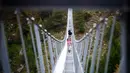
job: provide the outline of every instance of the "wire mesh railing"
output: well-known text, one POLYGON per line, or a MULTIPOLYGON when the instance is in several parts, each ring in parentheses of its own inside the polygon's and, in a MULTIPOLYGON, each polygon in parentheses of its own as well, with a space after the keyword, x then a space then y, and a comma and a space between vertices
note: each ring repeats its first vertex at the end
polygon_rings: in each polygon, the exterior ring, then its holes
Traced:
MULTIPOLYGON (((114 32, 114 28, 118 29, 117 28, 117 26, 119 26, 118 22, 117 21, 116 16, 112 16, 111 24, 110 21, 107 19, 109 18, 101 18, 100 23, 95 25, 94 23, 94 28, 90 29, 90 31, 83 36, 80 40, 75 40, 74 44, 75 44, 76 47, 75 48, 77 51, 78 56, 82 65, 82 67, 85 73, 109 73, 110 69, 109 70, 110 66, 110 65, 112 61, 111 58, 112 60, 112 55, 114 54, 113 50, 115 49, 117 50, 121 50, 120 49, 120 44, 118 45, 119 47, 115 47, 113 48, 113 44, 112 44, 114 40, 114 35, 118 37, 120 37, 120 34, 118 36, 114 34, 117 32, 114 32), (109 33, 109 35, 108 34, 106 39, 106 31, 107 32, 108 32, 107 34, 109 33), (108 39, 108 41, 107 43, 106 40, 107 39, 108 39), (102 61, 104 63, 101 63, 101 59, 102 61), (105 33, 105 37, 104 39, 104 35, 105 33), (100 65, 105 65, 103 66, 100 65), (109 24, 107 23, 109 22, 109 24), (108 29, 109 27, 109 31, 108 29), (117 49, 115 48, 119 48, 117 49), (104 53, 105 51, 105 55, 104 53), (107 46, 104 46, 105 45, 107 46), (103 59, 105 60, 102 60, 103 59)), ((117 57, 118 60, 117 62, 116 60, 117 64, 121 60, 119 59, 121 58, 117 57)), ((116 53, 116 54, 118 57, 120 54, 120 52, 116 53)), ((117 33, 121 33, 120 32, 120 26, 117 33)), ((120 42, 120 40, 118 40, 119 44, 120 42)), ((115 45, 115 42, 114 43, 115 45)))
MULTIPOLYGON (((39 25, 34 23, 35 21, 35 19, 33 18, 27 17, 29 18, 26 18, 29 29, 32 47, 33 51, 34 59, 32 59, 36 62, 34 62, 36 66, 36 71, 34 72, 39 73, 52 73, 56 64, 57 61, 63 48, 65 44, 66 35, 63 40, 59 40, 57 39, 45 30, 40 27, 39 25)), ((10 58, 10 55, 8 55, 8 51, 7 46, 9 46, 5 43, 2 43, 7 41, 6 40, 6 39, 4 26, 5 27, 3 23, 3 22, 0 23, 1 33, 0 38, 2 39, 1 43, 0 47, 1 45, 1 52, 0 50, 1 55, 0 56, 0 60, 2 64, 2 69, 3 67, 2 73, 9 73, 14 72, 12 69, 11 71, 12 63, 8 60, 10 60, 14 61, 10 58)), ((24 67, 24 70, 27 73, 32 73, 31 66, 33 65, 30 65, 30 56, 28 56, 29 54, 28 55, 27 51, 32 48, 27 48, 26 41, 27 40, 23 41, 28 37, 24 37, 23 30, 22 30, 23 28, 21 24, 20 14, 21 16, 20 10, 17 9, 15 12, 18 24, 18 27, 20 35, 22 50, 21 52, 23 52, 24 58, 23 60, 25 60, 25 66, 21 65, 23 66, 21 69, 20 67, 18 71, 15 71, 15 72, 22 71, 24 67)))

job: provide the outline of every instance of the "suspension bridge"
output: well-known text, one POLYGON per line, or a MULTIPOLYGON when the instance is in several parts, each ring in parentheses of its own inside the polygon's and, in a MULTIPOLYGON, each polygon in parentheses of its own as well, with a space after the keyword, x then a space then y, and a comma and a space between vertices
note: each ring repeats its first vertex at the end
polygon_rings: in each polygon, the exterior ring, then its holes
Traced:
MULTIPOLYGON (((92 28, 79 40, 76 40, 74 32, 73 17, 73 9, 69 8, 68 10, 67 21, 67 26, 65 35, 63 40, 59 40, 57 39, 46 30, 40 27, 39 25, 31 23, 36 19, 32 18, 27 18, 28 23, 30 28, 30 32, 32 41, 33 49, 35 57, 36 66, 37 70, 37 73, 45 73, 45 69, 48 69, 49 72, 47 73, 88 73, 86 72, 93 73, 99 73, 98 71, 100 67, 100 60, 102 49, 104 34, 105 29, 107 25, 108 18, 101 18, 99 24, 94 24, 92 28), (47 68, 45 68, 44 63, 44 59, 42 51, 42 44, 45 46, 44 47, 44 48, 47 53, 47 48, 49 51, 50 61, 51 65, 47 65, 47 68), (69 54, 68 49, 67 41, 68 35, 68 30, 72 30, 72 34, 71 38, 72 40, 71 51, 69 54), (42 34, 42 39, 45 41, 42 43, 41 40, 40 34, 42 34), (90 66, 88 65, 90 60, 91 59, 91 64, 90 66), (32 26, 34 26, 34 32, 33 34, 32 26), (92 50, 92 54, 91 55, 91 50, 92 50), (34 36, 35 34, 35 38, 34 40, 34 36), (36 39, 36 43, 35 41, 36 39), (93 49, 91 49, 92 47, 93 49), (91 56, 92 58, 90 58, 91 56), (89 70, 88 68, 89 66, 89 70), (52 68, 49 68, 50 67, 52 68)), ((7 49, 5 33, 4 24, 3 22, 0 22, 0 56, 3 72, 4 73, 11 73, 11 70, 8 55, 8 49, 7 49)), ((20 14, 19 10, 16 10, 15 12, 17 19, 20 35, 22 48, 25 60, 26 69, 26 73, 30 73, 29 64, 28 58, 26 53, 26 49, 23 35, 21 23, 20 18, 20 14)), ((111 29, 110 31, 110 35, 109 42, 107 47, 108 47, 105 65, 104 72, 104 73, 108 73, 108 67, 111 49, 112 43, 112 39, 115 26, 116 18, 116 16, 113 16, 111 29)), ((123 50, 122 53, 120 65, 120 73, 126 73, 123 67, 125 66, 125 61, 124 63, 125 57, 123 50)), ((121 42, 124 42, 124 32, 125 32, 123 27, 121 27, 122 34, 121 35, 121 42)), ((124 48, 125 48, 124 43, 121 44, 121 49, 124 48)), ((46 56, 46 60, 49 61, 48 58, 47 54, 46 56)))

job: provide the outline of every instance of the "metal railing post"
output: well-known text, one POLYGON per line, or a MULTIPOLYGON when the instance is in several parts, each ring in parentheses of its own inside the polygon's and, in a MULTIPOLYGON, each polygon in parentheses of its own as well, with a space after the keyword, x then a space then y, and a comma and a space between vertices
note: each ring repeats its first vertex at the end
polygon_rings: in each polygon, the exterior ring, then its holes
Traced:
POLYGON ((30 24, 32 24, 31 20, 28 20, 28 25, 29 23, 31 37, 32 41, 33 49, 35 57, 36 64, 37 70, 38 73, 40 73, 39 65, 38 60, 37 52, 36 51, 36 47, 34 39, 34 35, 32 29, 32 25, 30 24))
POLYGON ((91 64, 90 69, 90 73, 94 73, 95 64, 97 52, 98 43, 99 43, 100 30, 100 25, 97 25, 96 30, 96 38, 93 51, 91 64))
POLYGON ((112 25, 110 35, 111 33, 110 38, 108 47, 108 51, 106 59, 105 68, 104 73, 107 73, 108 68, 108 64, 110 55, 111 47, 113 34, 115 25, 116 19, 116 17, 114 17, 113 20, 113 24, 112 25))
POLYGON ((0 58, 3 70, 3 73, 11 73, 9 61, 8 54, 7 46, 6 43, 7 45, 6 40, 4 28, 4 24, 1 20, 0 23, 0 56, 1 60, 0 58))
POLYGON ((45 52, 44 50, 44 52, 46 56, 47 65, 48 73, 50 73, 49 66, 48 55, 47 51, 48 53, 46 46, 46 37, 45 39, 46 33, 42 32, 43 34, 44 47, 45 52))
MULTIPOLYGON (((124 21, 122 20, 120 21, 121 31, 121 60, 120 65, 119 69, 120 67, 119 71, 120 69, 119 73, 128 73, 127 70, 128 65, 127 67, 126 56, 126 25, 124 21)), ((128 38, 128 37, 127 36, 127 38, 128 38)))
POLYGON ((80 48, 80 54, 79 52, 80 62, 82 58, 82 51, 83 49, 82 42, 80 42, 81 47, 80 48))
POLYGON ((88 52, 89 39, 89 35, 87 38, 86 36, 85 45, 84 51, 83 64, 83 69, 85 69, 86 60, 88 52))
POLYGON ((58 46, 57 41, 55 41, 56 47, 56 58, 58 59, 59 54, 58 53, 58 46))
POLYGON ((89 36, 91 37, 90 42, 90 44, 88 50, 88 54, 86 67, 85 73, 88 71, 88 67, 90 56, 90 52, 92 51, 90 51, 92 46, 93 40, 93 35, 95 34, 91 33, 90 34, 89 36))
POLYGON ((22 29, 20 19, 19 12, 20 14, 19 10, 16 10, 15 13, 16 15, 19 28, 20 34, 22 45, 22 47, 24 55, 25 61, 27 72, 28 73, 30 73, 28 62, 27 54, 26 53, 25 42, 24 41, 22 29))
POLYGON ((103 28, 101 29, 103 29, 101 34, 101 38, 99 48, 97 61, 96 69, 96 73, 98 73, 100 61, 101 54, 102 48, 102 44, 104 35, 104 31, 105 27, 106 24, 103 24, 103 28))
POLYGON ((53 73, 54 67, 54 62, 52 49, 51 39, 50 36, 46 36, 48 37, 48 46, 50 54, 51 63, 52 71, 53 73))
POLYGON ((41 73, 45 73, 44 63, 43 56, 41 43, 40 38, 39 30, 37 26, 38 25, 34 25, 34 28, 36 39, 38 52, 38 55, 40 63, 40 67, 41 73))

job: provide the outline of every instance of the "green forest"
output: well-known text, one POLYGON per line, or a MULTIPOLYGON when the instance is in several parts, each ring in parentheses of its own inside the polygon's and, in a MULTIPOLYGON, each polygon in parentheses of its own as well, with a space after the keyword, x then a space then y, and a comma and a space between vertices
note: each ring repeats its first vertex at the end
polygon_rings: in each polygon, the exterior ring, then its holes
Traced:
MULTIPOLYGON (((33 17, 35 18, 34 25, 35 23, 43 26, 41 27, 44 29, 45 29, 53 35, 58 39, 62 39, 64 38, 67 22, 67 10, 63 10, 53 9, 51 10, 22 10, 21 14, 20 12, 21 23, 23 31, 25 44, 28 60, 29 63, 30 73, 37 73, 36 66, 35 58, 33 49, 29 26, 29 24, 27 24, 27 22, 26 18, 29 17, 33 17)), ((99 23, 99 21, 98 21, 100 17, 105 16, 108 18, 108 23, 106 28, 105 31, 103 42, 103 49, 99 67, 99 72, 97 73, 104 73, 105 64, 106 60, 106 56, 108 48, 108 44, 110 36, 110 33, 112 22, 113 17, 111 16, 115 16, 115 11, 109 10, 95 10, 79 9, 74 9, 73 14, 73 19, 76 38, 77 39, 79 39, 83 37, 83 35, 89 31, 89 29, 93 27, 93 23, 99 23)), ((16 16, 14 13, 14 9, 3 10, 4 15, 3 17, 4 21, 5 33, 7 44, 8 52, 9 56, 9 60, 11 68, 11 73, 21 73, 26 73, 26 70, 24 57, 22 51, 21 41, 19 31, 18 25, 17 21, 16 16), (18 71, 18 70, 22 65, 23 67, 23 69, 19 72, 18 71)), ((120 61, 120 25, 119 21, 116 21, 116 23, 113 37, 112 42, 112 46, 111 50, 110 59, 108 67, 108 73, 118 73, 119 69, 120 61)), ((46 59, 45 53, 44 46, 45 45, 42 45, 45 68, 46 73, 48 73, 47 67, 46 64, 47 64, 46 59)), ((91 63, 91 58, 89 62, 89 68, 91 63)), ((48 59, 50 59, 50 55, 49 57, 48 55, 48 59)), ((43 40, 42 37, 41 40, 43 40)), ((43 44, 43 42, 41 43, 43 44)), ((49 53, 47 54, 49 55, 49 53)), ((89 69, 88 72, 89 73, 89 69)), ((2 73, 1 71, 0 73, 2 73)), ((47 51, 48 53, 48 50, 47 51)), ((50 62, 49 63, 50 65, 50 62)))

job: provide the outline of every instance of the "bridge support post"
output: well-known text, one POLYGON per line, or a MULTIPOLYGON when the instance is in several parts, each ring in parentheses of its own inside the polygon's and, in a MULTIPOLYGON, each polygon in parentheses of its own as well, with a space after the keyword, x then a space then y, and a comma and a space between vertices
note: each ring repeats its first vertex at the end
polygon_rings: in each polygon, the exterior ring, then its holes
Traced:
POLYGON ((59 58, 60 52, 60 48, 59 44, 60 46, 59 42, 56 42, 57 46, 57 54, 59 58))
POLYGON ((56 47, 56 58, 57 60, 59 55, 58 52, 58 46, 57 41, 55 41, 56 47))
POLYGON ((112 43, 112 39, 114 30, 116 19, 116 17, 114 17, 113 20, 113 22, 110 33, 110 35, 111 33, 110 38, 108 46, 108 50, 106 60, 104 73, 107 73, 108 68, 108 64, 110 55, 112 43))
POLYGON ((91 64, 90 69, 90 73, 94 73, 95 64, 97 52, 98 43, 99 43, 100 30, 100 25, 97 25, 96 30, 96 38, 93 51, 91 64))
POLYGON ((93 42, 93 30, 92 33, 89 34, 89 37, 91 37, 90 40, 90 42, 88 50, 88 54, 86 67, 85 72, 86 73, 88 72, 88 67, 90 56, 90 54, 91 50, 90 52, 93 42))
POLYGON ((0 21, 0 61, 2 66, 3 72, 1 73, 11 73, 9 61, 8 54, 7 46, 6 43, 7 45, 6 40, 4 28, 4 25, 2 21, 0 21))
POLYGON ((25 61, 27 72, 28 73, 30 73, 28 62, 28 59, 26 53, 25 42, 24 41, 22 29, 20 19, 20 15, 19 17, 20 12, 21 11, 17 10, 15 12, 16 15, 19 28, 20 34, 22 45, 24 55, 25 61))
POLYGON ((48 56, 48 52, 46 46, 47 48, 46 43, 47 38, 45 38, 46 34, 46 33, 43 32, 43 36, 44 46, 44 51, 45 49, 44 53, 46 54, 46 58, 47 64, 48 73, 50 73, 49 65, 48 56))
POLYGON ((51 61, 52 73, 54 69, 54 62, 52 49, 51 39, 50 36, 46 36, 48 37, 48 46, 50 54, 51 61))
POLYGON ((54 43, 54 52, 55 58, 54 62, 56 65, 56 61, 58 56, 57 52, 57 48, 56 45, 57 45, 55 40, 52 41, 54 41, 53 45, 54 43))
POLYGON ((129 34, 128 33, 129 33, 127 28, 129 28, 129 27, 126 28, 126 26, 128 26, 128 24, 125 24, 128 23, 126 22, 127 19, 126 19, 126 14, 125 13, 127 13, 127 12, 123 12, 123 14, 119 16, 119 18, 120 20, 119 21, 120 21, 120 26, 121 26, 121 38, 120 39, 121 39, 121 61, 120 61, 120 67, 119 67, 120 69, 119 69, 120 70, 119 73, 129 73, 129 69, 128 69, 129 67, 128 66, 130 65, 128 63, 129 63, 129 60, 128 60, 129 58, 128 58, 129 56, 128 56, 128 53, 129 53, 128 49, 129 49, 128 47, 130 46, 127 46, 127 43, 129 43, 129 40, 128 39, 129 39, 129 34), (126 39, 128 40, 126 41, 126 39), (127 29, 127 30, 126 30, 127 29), (128 42, 127 42, 128 41, 128 42))
POLYGON ((83 69, 85 69, 86 62, 86 58, 88 53, 88 49, 89 41, 89 37, 90 36, 86 37, 85 42, 84 54, 83 61, 83 69))
POLYGON ((100 40, 101 38, 100 42, 98 54, 98 58, 96 68, 96 73, 98 73, 100 60, 102 48, 102 44, 104 35, 104 31, 106 24, 103 23, 102 32, 101 30, 102 34, 101 32, 101 36, 100 40))
POLYGON ((40 73, 39 65, 38 58, 36 50, 36 45, 35 44, 34 37, 32 29, 32 24, 31 26, 32 23, 30 19, 29 18, 28 22, 30 29, 30 33, 32 41, 33 49, 35 57, 36 64, 37 70, 38 73, 40 73))
POLYGON ((81 47, 80 43, 76 43, 78 44, 77 48, 77 52, 80 57, 80 47, 81 47))
POLYGON ((80 42, 80 50, 79 57, 81 62, 82 56, 83 44, 82 46, 83 42, 80 42))
POLYGON ((40 67, 41 73, 45 73, 44 63, 42 50, 40 38, 39 29, 36 24, 35 26, 34 24, 34 28, 36 39, 38 52, 38 55, 40 63, 40 67))

